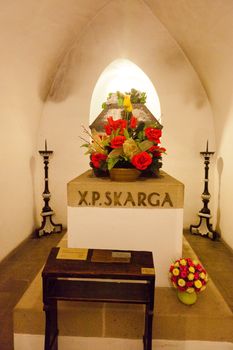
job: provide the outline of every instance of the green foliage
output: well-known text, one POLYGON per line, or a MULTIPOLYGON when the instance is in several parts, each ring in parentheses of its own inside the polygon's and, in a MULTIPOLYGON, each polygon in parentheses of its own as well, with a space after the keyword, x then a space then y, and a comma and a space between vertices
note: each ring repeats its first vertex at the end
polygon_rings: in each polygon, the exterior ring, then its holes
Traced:
MULTIPOLYGON (((119 91, 116 92, 118 101, 118 105, 119 107, 123 107, 124 103, 124 99, 125 95, 130 95, 130 97, 131 103, 135 103, 134 104, 138 103, 145 104, 146 102, 147 97, 146 92, 140 92, 140 91, 133 88, 132 88, 130 92, 125 92, 125 94, 119 91)), ((102 109, 106 109, 107 107, 107 103, 105 102, 103 103, 102 104, 102 109)), ((107 99, 109 99, 112 97, 113 93, 109 93, 107 99)))
POLYGON ((136 133, 140 133, 139 132, 143 131, 144 127, 145 127, 145 123, 143 122, 139 122, 139 123, 135 131, 136 133))
POLYGON ((127 129, 124 129, 124 135, 126 138, 127 139, 131 138, 130 137, 129 133, 127 129))
POLYGON ((153 146, 153 142, 152 142, 148 140, 145 140, 140 143, 138 145, 141 151, 146 151, 153 146))
POLYGON ((140 92, 140 91, 133 88, 132 87, 131 91, 126 93, 127 95, 131 95, 130 96, 131 103, 135 103, 133 104, 140 103, 145 104, 146 102, 147 97, 145 92, 140 92))
POLYGON ((108 164, 108 170, 111 170, 119 160, 119 158, 110 158, 109 157, 108 162, 107 166, 108 164))
POLYGON ((145 132, 142 131, 138 132, 137 137, 138 141, 141 142, 144 140, 144 133, 145 132))
POLYGON ((122 148, 115 148, 117 149, 113 149, 109 154, 108 156, 109 160, 111 158, 116 158, 120 157, 123 153, 123 152, 122 148))
POLYGON ((103 104, 102 102, 102 109, 105 109, 103 110, 107 109, 107 105, 105 101, 103 104))

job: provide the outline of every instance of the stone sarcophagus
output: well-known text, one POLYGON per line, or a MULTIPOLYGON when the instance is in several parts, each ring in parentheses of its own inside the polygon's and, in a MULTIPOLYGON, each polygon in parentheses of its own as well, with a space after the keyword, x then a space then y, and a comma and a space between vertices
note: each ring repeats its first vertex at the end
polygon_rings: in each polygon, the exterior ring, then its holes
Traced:
POLYGON ((168 271, 171 261, 181 256, 182 252, 183 208, 184 185, 161 170, 159 178, 140 178, 134 182, 118 182, 112 181, 108 178, 96 178, 90 169, 68 183, 67 189, 68 205, 68 247, 80 247, 106 249, 141 250, 148 250, 153 252, 156 269, 157 286, 169 286, 168 271))

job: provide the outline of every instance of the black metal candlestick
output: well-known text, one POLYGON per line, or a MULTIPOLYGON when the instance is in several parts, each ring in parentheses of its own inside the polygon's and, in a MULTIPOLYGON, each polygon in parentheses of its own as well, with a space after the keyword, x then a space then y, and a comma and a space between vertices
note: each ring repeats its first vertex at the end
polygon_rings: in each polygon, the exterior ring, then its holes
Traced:
POLYGON ((200 153, 204 158, 205 171, 204 184, 204 190, 201 196, 203 204, 203 208, 199 211, 198 216, 200 217, 199 224, 197 225, 190 225, 190 232, 193 234, 199 234, 203 236, 213 239, 211 240, 215 240, 217 236, 217 232, 212 229, 212 225, 210 222, 210 220, 212 216, 209 207, 208 209, 208 204, 211 197, 210 192, 209 194, 208 185, 209 180, 208 176, 209 170, 210 157, 216 152, 209 152, 208 149, 208 142, 207 140, 206 151, 200 153))
POLYGON ((49 150, 47 150, 47 142, 45 139, 45 150, 40 150, 39 152, 42 157, 43 157, 44 163, 44 173, 45 175, 44 180, 45 182, 44 187, 44 191, 42 195, 44 202, 44 206, 41 213, 42 219, 42 223, 39 229, 36 230, 36 235, 39 237, 49 234, 54 233, 60 233, 62 230, 62 224, 55 224, 52 220, 52 216, 55 214, 49 205, 49 203, 51 195, 49 189, 48 167, 49 162, 49 158, 53 153, 53 151, 49 150))

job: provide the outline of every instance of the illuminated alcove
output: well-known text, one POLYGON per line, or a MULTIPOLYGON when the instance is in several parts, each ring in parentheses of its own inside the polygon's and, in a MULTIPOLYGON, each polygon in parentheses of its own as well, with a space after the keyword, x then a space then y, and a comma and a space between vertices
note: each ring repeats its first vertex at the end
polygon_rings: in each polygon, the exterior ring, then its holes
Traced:
POLYGON ((153 84, 147 75, 135 64, 131 61, 127 59, 116 59, 105 68, 98 79, 92 94, 90 109, 90 116, 89 120, 90 124, 93 122, 100 112, 102 103, 106 100, 109 93, 119 91, 123 92, 127 92, 134 88, 141 91, 146 92, 147 96, 147 100, 146 105, 153 115, 160 121, 161 117, 160 102, 155 88, 153 84))

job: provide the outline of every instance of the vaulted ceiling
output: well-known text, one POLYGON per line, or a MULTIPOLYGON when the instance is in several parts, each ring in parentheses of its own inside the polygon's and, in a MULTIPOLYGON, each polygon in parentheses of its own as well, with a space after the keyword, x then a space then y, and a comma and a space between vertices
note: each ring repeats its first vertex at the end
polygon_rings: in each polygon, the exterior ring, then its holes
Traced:
MULTIPOLYGON (((232 92, 233 62, 233 0, 127 0, 133 8, 134 1, 139 1, 147 7, 158 18, 181 48, 197 73, 207 93, 216 115, 222 112, 223 106, 227 107, 230 102, 232 92)), ((44 75, 51 77, 48 85, 52 82, 53 76, 64 56, 74 40, 78 40, 94 17, 104 8, 117 0, 26 0, 16 1, 11 0, 1 4, 0 21, 1 44, 2 48, 1 53, 9 62, 9 57, 14 57, 15 63, 24 62, 27 67, 31 63, 39 68, 43 67, 44 75)))
POLYGON ((233 88, 232 84, 233 78, 233 0, 174 0, 144 0, 151 10, 160 20, 180 46, 184 52, 199 76, 210 100, 215 116, 224 114, 224 110, 231 103, 233 88))

